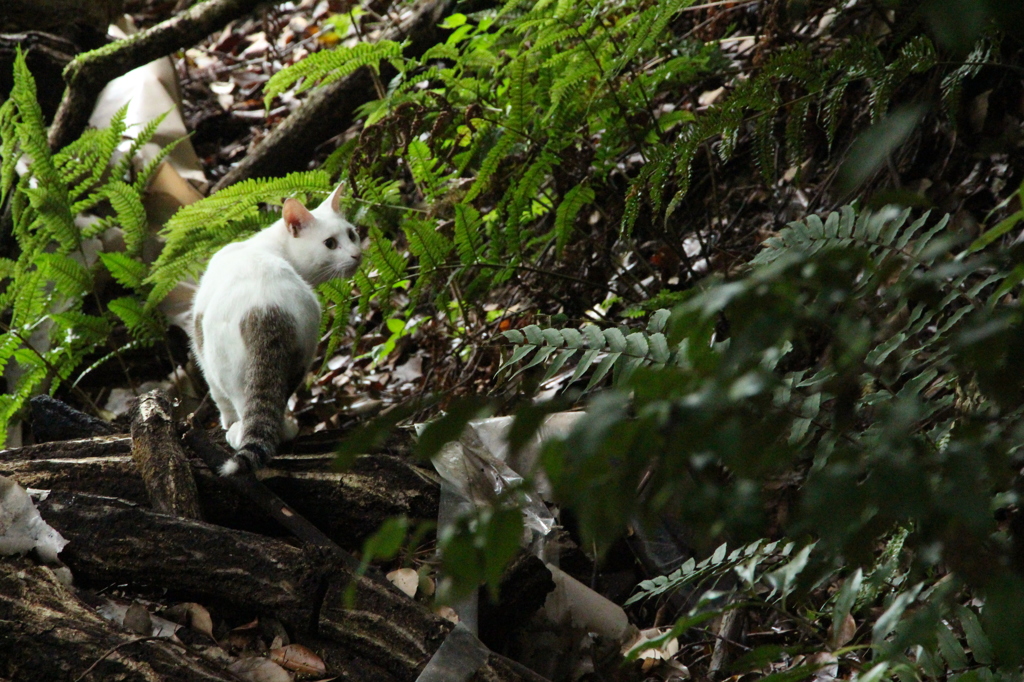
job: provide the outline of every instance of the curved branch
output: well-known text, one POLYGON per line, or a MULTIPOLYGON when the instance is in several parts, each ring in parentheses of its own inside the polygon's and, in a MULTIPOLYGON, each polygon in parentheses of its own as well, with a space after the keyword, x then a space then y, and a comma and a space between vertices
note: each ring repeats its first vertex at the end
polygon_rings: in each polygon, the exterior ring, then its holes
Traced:
POLYGON ((130 71, 183 47, 195 44, 232 20, 252 11, 260 5, 260 0, 206 0, 181 14, 128 38, 78 56, 65 69, 64 76, 67 86, 50 130, 48 139, 51 149, 56 150, 66 145, 81 135, 87 124, 98 95, 110 81, 130 71))

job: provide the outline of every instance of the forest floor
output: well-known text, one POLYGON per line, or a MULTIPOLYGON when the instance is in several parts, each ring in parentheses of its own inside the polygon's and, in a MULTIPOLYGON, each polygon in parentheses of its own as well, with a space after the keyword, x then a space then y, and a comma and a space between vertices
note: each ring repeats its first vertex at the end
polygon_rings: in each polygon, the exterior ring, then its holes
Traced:
MULTIPOLYGON (((296 393, 292 406, 302 428, 299 444, 325 441, 395 406, 431 391, 451 397, 492 393, 501 361, 500 332, 583 310, 583 318, 623 321, 637 309, 625 295, 610 297, 568 286, 555 287, 540 275, 519 279, 491 292, 486 308, 501 312, 454 340, 426 310, 396 324, 377 308, 350 317, 349 343, 331 356, 316 359, 325 370, 296 393)), ((209 184, 219 181, 305 100, 305 96, 286 93, 265 106, 261 89, 276 72, 314 52, 350 39, 351 4, 337 0, 304 0, 275 5, 230 25, 173 57, 181 88, 183 115, 209 184)), ((824 138, 811 140, 806 161, 783 170, 772 182, 766 182, 752 160, 748 133, 737 144, 746 151, 722 165, 709 148, 695 160, 693 186, 675 216, 691 225, 684 242, 667 246, 653 226, 621 260, 638 280, 655 291, 682 291, 710 275, 730 277, 749 261, 761 243, 792 220, 837 209, 851 198, 836 195, 836 167, 824 138)), ((859 189, 864 206, 878 206, 893 201, 952 215, 954 230, 971 239, 1017 205, 1014 192, 1024 179, 1024 149, 1020 144, 1024 109, 1024 90, 1019 76, 985 71, 964 90, 958 128, 939 116, 929 116, 886 165, 859 189)), ((797 651, 808 639, 806 623, 777 614, 752 611, 699 628, 661 663, 653 658, 627 669, 606 651, 577 651, 559 668, 561 679, 673 679, 727 677, 726 661, 767 643, 797 651)), ((812 12, 805 21, 782 29, 772 25, 778 3, 737 2, 691 14, 688 31, 705 41, 721 41, 736 80, 753 71, 772 49, 789 41, 809 40, 827 19, 812 12)), ((159 387, 181 397, 187 413, 202 399, 187 384, 187 339, 173 331, 166 352, 126 352, 124 365, 108 362, 79 384, 109 416, 127 425, 130 395, 159 387)), ((662 539, 624 538, 597 565, 576 547, 571 572, 616 604, 623 605, 640 581, 656 577, 642 555, 656 545, 677 566, 687 555, 680 538, 668 531, 662 539)), ((277 649, 283 644, 275 626, 217 620, 217 608, 191 604, 194 629, 214 635, 232 652, 277 649)), ((734 82, 715 74, 678 95, 672 106, 696 112, 708 110, 734 82)), ((669 625, 685 604, 670 600, 631 605, 627 610, 632 622, 642 630, 669 625)), ((848 145, 872 114, 863 92, 851 91, 846 122, 834 146, 848 145)), ((141 29, 168 18, 176 3, 166 0, 129 0, 126 6, 141 29)), ((410 8, 377 1, 355 12, 372 16, 363 29, 379 32, 399 23, 410 8)), ((306 167, 317 168, 339 145, 360 135, 360 119, 322 143, 306 167)), ((382 569, 430 564, 430 539, 382 569)), ((836 679, 835 658, 813 661, 819 680, 836 679)), ((393 440, 388 454, 409 456, 408 437, 393 440)), ((567 383, 571 372, 558 375, 542 388, 552 394, 567 383)), ((643 160, 629 157, 622 162, 623 175, 635 174, 643 160)), ((786 514, 786 482, 779 482, 778 518, 786 514)), ((132 592, 112 586, 106 594, 132 601, 132 592)), ((506 642, 507 652, 525 655, 526 644, 506 642)), ((779 670, 808 663, 797 652, 779 670)), ((88 407, 62 391, 57 395, 80 409, 88 407)), ((618 282, 608 282, 607 291, 623 291, 618 282)), ((845 644, 854 633, 832 637, 845 644)))

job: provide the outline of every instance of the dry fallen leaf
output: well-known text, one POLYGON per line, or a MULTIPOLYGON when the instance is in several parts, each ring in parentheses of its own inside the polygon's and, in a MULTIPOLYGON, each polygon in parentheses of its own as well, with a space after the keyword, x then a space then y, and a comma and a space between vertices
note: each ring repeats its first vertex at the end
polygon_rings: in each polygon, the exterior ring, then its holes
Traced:
POLYGON ((310 649, 300 644, 291 644, 286 646, 271 650, 268 655, 271 660, 284 668, 301 673, 314 674, 322 674, 326 672, 326 666, 323 660, 310 649))
POLYGON ((391 572, 386 575, 388 580, 409 597, 414 597, 418 588, 419 580, 419 575, 413 568, 402 568, 391 572))
POLYGON ((228 667, 228 671, 249 682, 293 682, 293 676, 277 664, 265 658, 256 657, 240 659, 228 667))
POLYGON ((125 614, 123 624, 126 629, 137 634, 148 636, 152 634, 152 619, 147 609, 141 604, 137 602, 132 602, 125 614))
POLYGON ((419 591, 427 597, 432 597, 436 591, 436 583, 434 579, 428 575, 424 574, 419 574, 419 591))
POLYGON ((844 646, 853 639, 856 633, 857 625, 852 615, 848 613, 838 629, 836 627, 834 622, 829 629, 829 639, 832 649, 837 649, 844 646))
POLYGON ((838 674, 838 659, 832 652, 820 651, 807 657, 807 664, 817 667, 813 679, 817 682, 831 682, 835 680, 838 674))
POLYGON ((165 610, 163 614, 166 618, 181 624, 186 624, 191 628, 214 639, 212 619, 207 609, 198 603, 187 602, 178 604, 165 610))
POLYGON ((448 606, 441 606, 434 610, 437 615, 454 623, 458 623, 460 619, 455 610, 448 606))
MULTIPOLYGON (((643 661, 642 668, 646 673, 660 661, 669 660, 679 652, 679 644, 677 638, 670 638, 659 647, 647 649, 638 654, 638 659, 643 661)), ((650 628, 638 632, 621 648, 623 655, 627 655, 633 650, 663 635, 669 628, 650 628)))

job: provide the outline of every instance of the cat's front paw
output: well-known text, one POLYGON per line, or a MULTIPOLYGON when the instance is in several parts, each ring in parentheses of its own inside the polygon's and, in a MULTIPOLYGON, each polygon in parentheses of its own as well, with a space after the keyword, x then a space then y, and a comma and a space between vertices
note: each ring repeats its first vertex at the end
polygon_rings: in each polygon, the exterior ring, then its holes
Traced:
POLYGON ((236 421, 227 429, 226 440, 231 447, 237 450, 242 446, 243 430, 243 423, 240 421, 236 421))

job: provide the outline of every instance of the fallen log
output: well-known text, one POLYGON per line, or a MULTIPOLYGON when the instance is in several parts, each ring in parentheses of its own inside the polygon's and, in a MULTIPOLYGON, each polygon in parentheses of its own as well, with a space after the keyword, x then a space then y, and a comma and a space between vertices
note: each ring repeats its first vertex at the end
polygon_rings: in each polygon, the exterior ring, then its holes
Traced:
POLYGON ((46 567, 36 565, 26 558, 0 557, 0 678, 14 682, 72 682, 79 679, 91 665, 96 665, 84 680, 121 680, 127 682, 149 682, 155 679, 179 682, 227 682, 238 679, 211 667, 200 658, 169 642, 137 637, 107 621, 87 606, 46 567))
MULTIPOLYGON (((128 583, 134 589, 156 588, 173 597, 200 602, 241 618, 262 614, 272 615, 297 632, 309 632, 332 673, 346 675, 345 679, 412 682, 447 636, 453 625, 378 579, 367 576, 356 577, 344 563, 316 550, 304 551, 277 540, 196 521, 158 514, 122 501, 80 494, 52 493, 39 506, 41 515, 70 541, 61 556, 79 580, 96 585, 128 583), (345 586, 355 580, 355 608, 347 608, 344 596, 345 586), (103 535, 98 540, 95 529, 103 527, 103 535)), ((500 682, 516 680, 539 682, 544 679, 491 652, 472 679, 500 682)))
POLYGON ((41 460, 66 458, 73 459, 116 457, 131 453, 131 436, 127 434, 108 434, 69 440, 48 442, 4 450, 0 450, 0 462, 41 460))
POLYGON ((75 409, 63 402, 45 394, 30 398, 30 414, 29 421, 34 442, 39 443, 89 438, 101 435, 110 435, 120 432, 113 424, 75 409))
POLYGON ((192 519, 201 519, 199 500, 195 480, 179 439, 171 414, 170 404, 160 391, 152 391, 140 397, 132 410, 131 434, 132 438, 132 458, 143 480, 152 508, 159 512, 192 519))
MULTIPOLYGON (((401 458, 388 455, 366 455, 358 458, 347 472, 331 471, 333 455, 282 455, 271 462, 271 466, 260 473, 263 482, 342 547, 356 550, 389 516, 404 515, 412 519, 436 519, 439 497, 439 483, 431 473, 410 464, 401 458)), ((44 444, 0 452, 0 475, 8 476, 26 488, 87 493, 117 498, 143 505, 149 504, 146 489, 130 455, 131 439, 126 436, 106 437, 44 444), (90 456, 76 457, 80 451, 88 451, 90 456)), ((228 484, 199 461, 192 459, 190 463, 196 483, 202 516, 213 523, 270 535, 282 535, 284 531, 274 521, 259 513, 228 484)))

